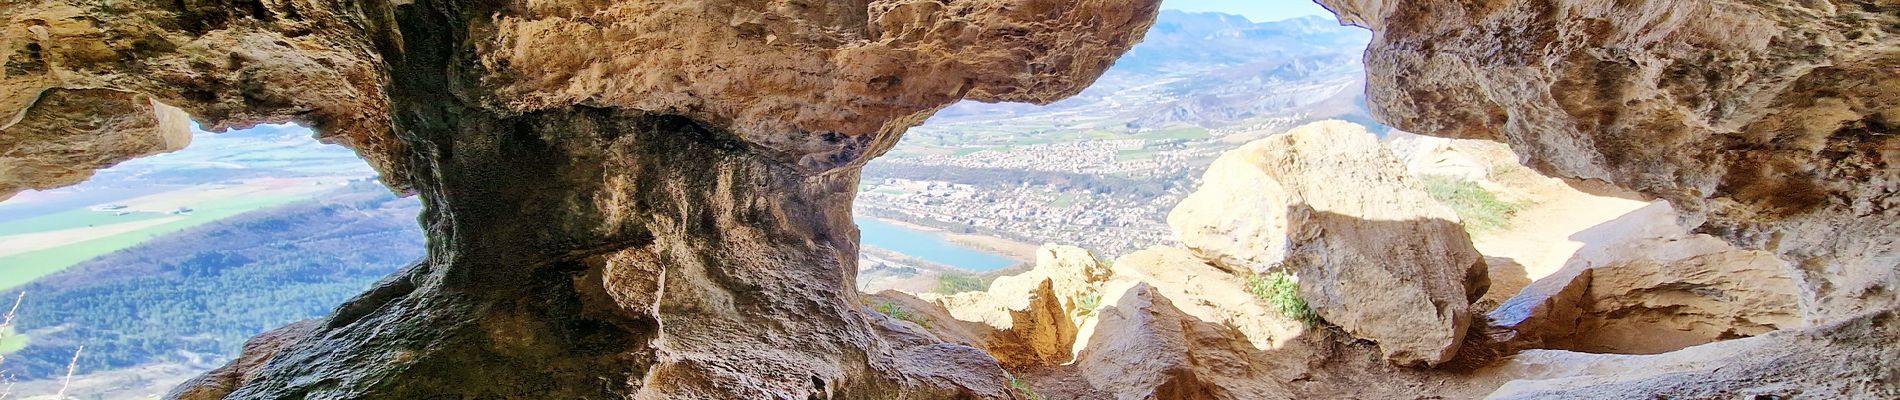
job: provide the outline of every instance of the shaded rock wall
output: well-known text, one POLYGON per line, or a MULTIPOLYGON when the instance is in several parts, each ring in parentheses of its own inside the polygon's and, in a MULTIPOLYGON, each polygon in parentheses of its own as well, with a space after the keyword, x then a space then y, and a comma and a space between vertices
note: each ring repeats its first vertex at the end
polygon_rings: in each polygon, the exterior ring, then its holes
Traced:
MULTIPOLYGON (((33 1, 0 4, 5 72, 0 82, 0 130, 83 112, 102 118, 152 114, 151 108, 50 107, 73 89, 103 89, 149 97, 189 112, 212 130, 288 121, 310 124, 327 140, 351 146, 378 168, 391 188, 421 195, 430 255, 298 334, 272 337, 268 355, 249 355, 180 395, 240 398, 1008 398, 997 361, 968 347, 931 343, 904 327, 866 319, 852 289, 858 234, 849 217, 859 166, 896 143, 902 131, 956 100, 1049 102, 1079 92, 1140 38, 1156 14, 1159 2, 1139 0, 934 1, 893 0, 817 3, 760 0, 569 2, 263 0, 259 1, 33 1)), ((67 123, 33 133, 107 164, 152 150, 109 145, 116 134, 67 123)), ((78 182, 65 178, 32 183, 37 188, 78 182)))
POLYGON ((1340 21, 1369 28, 1376 34, 1366 54, 1370 105, 1382 121, 1404 130, 1428 135, 1505 141, 1522 154, 1527 165, 1557 177, 1600 179, 1670 201, 1685 212, 1687 225, 1746 247, 1772 251, 1795 265, 1807 319, 1819 322, 1900 304, 1900 256, 1893 229, 1900 221, 1900 169, 1893 166, 1900 149, 1900 85, 1900 3, 1868 0, 1707 2, 1673 1, 1518 0, 1479 2, 1370 0, 1317 0, 1339 14, 1340 21))
POLYGON ((108 167, 129 159, 182 149, 191 141, 189 118, 182 110, 168 106, 136 93, 102 89, 51 89, 46 91, 12 124, 0 130, 0 201, 26 189, 50 189, 79 183, 91 177, 94 170, 108 167))

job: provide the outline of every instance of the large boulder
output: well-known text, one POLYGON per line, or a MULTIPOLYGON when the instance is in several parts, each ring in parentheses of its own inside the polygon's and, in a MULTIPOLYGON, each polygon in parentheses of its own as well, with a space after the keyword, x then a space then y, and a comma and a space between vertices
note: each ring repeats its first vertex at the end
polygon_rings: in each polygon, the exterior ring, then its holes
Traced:
POLYGON ((1318 0, 1346 23, 1366 27, 1375 33, 1366 54, 1368 106, 1384 124, 1418 134, 1508 142, 1530 167, 1555 177, 1603 180, 1668 201, 1684 211, 1686 225, 1747 248, 1773 252, 1795 267, 1805 318, 1817 322, 1900 306, 1900 230, 1900 167, 1900 73, 1900 3, 1885 1, 1496 0, 1478 3, 1446 0, 1318 0))
POLYGON ((1247 144, 1222 155, 1207 171, 1201 188, 1178 206, 1169 219, 1184 244, 1210 259, 1245 269, 1279 268, 1296 273, 1301 295, 1322 318, 1359 337, 1378 342, 1390 362, 1407 365, 1435 365, 1453 358, 1471 322, 1470 303, 1484 294, 1488 285, 1485 264, 1453 212, 1427 195, 1376 137, 1360 126, 1338 120, 1314 123, 1247 144))
POLYGON ((1187 250, 1170 247, 1152 247, 1117 258, 1112 266, 1115 283, 1130 281, 1141 282, 1160 295, 1172 300, 1174 307, 1198 320, 1223 324, 1236 330, 1256 349, 1270 349, 1284 346, 1307 331, 1306 323, 1278 313, 1272 305, 1251 294, 1247 276, 1222 270, 1187 250))
POLYGON ((1115 399, 1129 400, 1252 399, 1293 398, 1292 394, 1279 386, 1266 370, 1254 368, 1253 353, 1243 337, 1226 325, 1201 320, 1180 311, 1172 301, 1145 283, 1131 282, 1112 287, 1112 305, 1102 308, 1094 333, 1076 363, 1077 368, 1090 385, 1113 394, 1115 399))

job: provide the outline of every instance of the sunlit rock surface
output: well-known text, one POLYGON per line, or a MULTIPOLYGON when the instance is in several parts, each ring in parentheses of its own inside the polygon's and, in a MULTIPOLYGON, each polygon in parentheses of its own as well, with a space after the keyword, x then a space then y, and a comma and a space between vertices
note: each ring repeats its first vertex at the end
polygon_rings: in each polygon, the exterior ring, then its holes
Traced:
POLYGON ((1709 235, 1691 234, 1672 224, 1654 222, 1675 220, 1675 213, 1665 204, 1657 203, 1576 235, 1611 234, 1613 239, 1583 247, 1566 267, 1511 298, 1490 314, 1496 323, 1512 327, 1529 347, 1575 350, 1592 353, 1655 354, 1722 340, 1762 335, 1775 330, 1802 327, 1791 268, 1767 252, 1738 249, 1709 235))
POLYGON ((1424 192, 1394 156, 1362 127, 1342 121, 1323 121, 1259 140, 1223 154, 1208 170, 1202 186, 1171 213, 1170 221, 1183 243, 1208 258, 1232 263, 1235 258, 1271 262, 1245 269, 1281 268, 1300 277, 1300 293, 1321 317, 1353 335, 1378 342, 1389 360, 1404 365, 1435 365, 1453 358, 1470 323, 1469 305, 1489 287, 1484 263, 1454 213, 1424 192), (1246 180, 1247 186, 1221 184, 1246 180))
POLYGON ((1797 267, 1806 319, 1823 321, 1900 305, 1900 253, 1895 244, 1900 218, 1900 172, 1893 163, 1900 154, 1900 58, 1900 3, 1881 1, 1670 1, 1513 0, 1484 2, 1365 0, 1319 0, 1347 23, 1368 27, 1376 34, 1366 54, 1370 105, 1383 122, 1417 134, 1506 141, 1538 170, 1558 177, 1600 179, 1670 201, 1685 213, 1690 227, 1748 247, 1773 252, 1797 267))
MULTIPOLYGON (((1893 309, 1900 304, 1900 251, 1895 250, 1900 214, 1900 169, 1891 164, 1900 154, 1900 34, 1900 4, 1880 1, 1664 1, 1513 0, 1484 2, 1365 0, 1316 0, 1339 14, 1341 22, 1367 27, 1375 34, 1366 56, 1369 104, 1382 122, 1418 134, 1506 141, 1535 169, 1557 177, 1599 179, 1669 201, 1684 213, 1683 225, 1751 250, 1768 251, 1789 265, 1803 319, 1814 326, 1649 356, 1596 356, 1556 351, 1534 351, 1510 358, 1501 373, 1539 376, 1508 383, 1493 398, 1760 397, 1888 398, 1900 395, 1900 387, 1889 379, 1900 344, 1892 337, 1893 309)), ((1572 296, 1588 295, 1588 285, 1569 285, 1572 296)))

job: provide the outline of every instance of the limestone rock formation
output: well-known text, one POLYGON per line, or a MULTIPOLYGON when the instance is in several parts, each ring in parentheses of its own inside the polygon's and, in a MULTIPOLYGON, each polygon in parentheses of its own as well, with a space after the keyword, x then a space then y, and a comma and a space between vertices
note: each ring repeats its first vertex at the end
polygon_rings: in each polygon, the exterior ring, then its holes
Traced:
POLYGON ((1900 3, 1877 1, 1812 1, 1772 0, 1741 2, 1669 1, 1504 0, 1487 2, 1362 0, 1319 0, 1344 22, 1372 29, 1375 36, 1366 54, 1369 104, 1383 123, 1425 135, 1496 140, 1509 143, 1534 168, 1552 176, 1604 180, 1669 201, 1684 211, 1691 227, 1749 248, 1771 251, 1798 268, 1804 313, 1809 321, 1824 321, 1900 305, 1900 255, 1892 228, 1900 225, 1900 169, 1893 164, 1900 151, 1900 75, 1900 3))
POLYGON ((1271 383, 1262 370, 1255 368, 1245 346, 1233 346, 1246 340, 1224 325, 1198 320, 1182 312, 1169 300, 1144 283, 1117 286, 1116 303, 1101 310, 1100 322, 1077 363, 1077 367, 1092 386, 1111 392, 1116 399, 1251 399, 1294 398, 1291 394, 1271 383))
POLYGON ((1099 299, 1099 289, 1109 277, 1110 271, 1086 250, 1072 246, 1044 245, 1037 250, 1037 263, 1032 269, 1021 274, 996 278, 987 291, 941 295, 927 294, 922 297, 929 305, 916 308, 939 308, 953 320, 981 323, 989 327, 988 331, 975 335, 959 332, 971 330, 954 323, 946 329, 954 332, 942 336, 953 338, 981 337, 958 341, 986 349, 1006 366, 1055 365, 1070 361, 1079 330, 1080 309, 1090 296, 1099 299))
MULTIPOLYGON (((1452 139, 1419 135, 1395 130, 1384 135, 1388 146, 1404 165, 1409 173, 1416 176, 1439 176, 1464 181, 1481 182, 1487 180, 1489 173, 1487 163, 1479 158, 1485 155, 1468 153, 1465 148, 1471 146, 1460 146, 1452 139)), ((1482 142, 1496 145, 1496 142, 1482 142)))
POLYGON ((1890 309, 1808 329, 1781 331, 1755 337, 1708 344, 1656 355, 1610 355, 1551 350, 1529 350, 1479 374, 1512 378, 1486 398, 1497 399, 1710 398, 1797 398, 1884 399, 1900 397, 1900 386, 1892 379, 1900 367, 1900 317, 1890 309))
POLYGON ((1185 198, 1169 212, 1168 223, 1176 237, 1182 244, 1201 256, 1231 271, 1261 271, 1285 261, 1288 250, 1288 220, 1284 211, 1288 204, 1286 190, 1276 179, 1244 157, 1223 157, 1215 160, 1203 174, 1200 188, 1185 198))
MULTIPOLYGON (((1691 234, 1671 224, 1646 224, 1645 221, 1674 221, 1676 215, 1666 203, 1657 203, 1593 230, 1614 231, 1616 237, 1586 247, 1563 269, 1509 300, 1490 315, 1500 323, 1514 328, 1532 347, 1574 350, 1594 353, 1655 354, 1720 340, 1756 336, 1776 330, 1802 327, 1791 269, 1768 252, 1741 250, 1708 235, 1691 234)), ((1597 236, 1601 233, 1585 231, 1578 236, 1597 236)))
MULTIPOLYGON (((345 304, 303 336, 236 368, 255 378, 229 390, 229 398, 998 398, 1007 395, 997 361, 961 346, 912 342, 917 336, 890 332, 863 315, 852 284, 859 241, 849 213, 860 165, 894 145, 903 131, 957 100, 1050 102, 1082 91, 1154 21, 1158 0, 882 0, 831 4, 753 0, 579 2, 423 0, 211 2, 26 0, 0 4, 0 65, 0 129, 82 113, 108 122, 149 115, 158 104, 176 106, 214 130, 271 122, 300 122, 314 127, 321 138, 353 147, 383 173, 385 184, 423 197, 430 255, 345 304), (153 106, 113 110, 53 106, 71 89, 131 92, 153 106)), ((37 153, 5 160, 9 166, 55 159, 119 160, 138 152, 81 129, 34 133, 85 155, 37 153)))
POLYGON ((1305 323, 1278 314, 1269 304, 1249 293, 1245 276, 1221 270, 1187 250, 1168 247, 1154 247, 1119 257, 1112 266, 1114 277, 1111 284, 1140 282, 1156 293, 1171 300, 1176 309, 1199 320, 1227 325, 1237 330, 1254 349, 1280 348, 1307 331, 1305 323))
POLYGON ((106 89, 49 89, 27 107, 10 115, 18 118, 0 129, 0 201, 26 189, 49 189, 76 184, 90 178, 94 171, 134 158, 183 149, 191 140, 190 121, 183 111, 158 102, 145 95, 106 89))
POLYGON ((1436 202, 1409 178, 1397 159, 1361 126, 1326 120, 1253 142, 1224 154, 1208 170, 1201 189, 1180 204, 1169 219, 1185 244, 1211 259, 1268 261, 1299 276, 1302 297, 1326 320, 1356 336, 1378 342, 1391 362, 1408 365, 1434 365, 1448 360, 1456 353, 1470 321, 1469 304, 1484 294, 1488 285, 1485 264, 1451 210, 1436 202))

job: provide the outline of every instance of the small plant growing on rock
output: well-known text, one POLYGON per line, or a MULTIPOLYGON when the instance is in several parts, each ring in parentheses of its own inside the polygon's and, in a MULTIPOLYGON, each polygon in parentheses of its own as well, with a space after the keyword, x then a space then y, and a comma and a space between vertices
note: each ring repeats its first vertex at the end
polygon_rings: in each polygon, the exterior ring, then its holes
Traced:
POLYGON ((1255 297, 1267 302, 1282 316, 1302 322, 1309 326, 1317 326, 1321 320, 1317 314, 1311 310, 1307 302, 1298 296, 1298 283, 1291 275, 1283 272, 1274 272, 1265 274, 1248 274, 1246 278, 1248 291, 1255 297))
POLYGON ((902 306, 891 303, 885 303, 881 302, 874 306, 875 310, 880 313, 893 318, 914 323, 926 328, 930 326, 928 318, 902 306))
POLYGON ((1046 400, 1046 398, 1035 391, 1031 385, 1025 380, 1010 374, 1010 387, 1023 394, 1028 400, 1046 400))
POLYGON ((1096 309, 1100 307, 1102 295, 1092 291, 1077 299, 1075 306, 1077 317, 1090 317, 1096 314, 1096 309))

